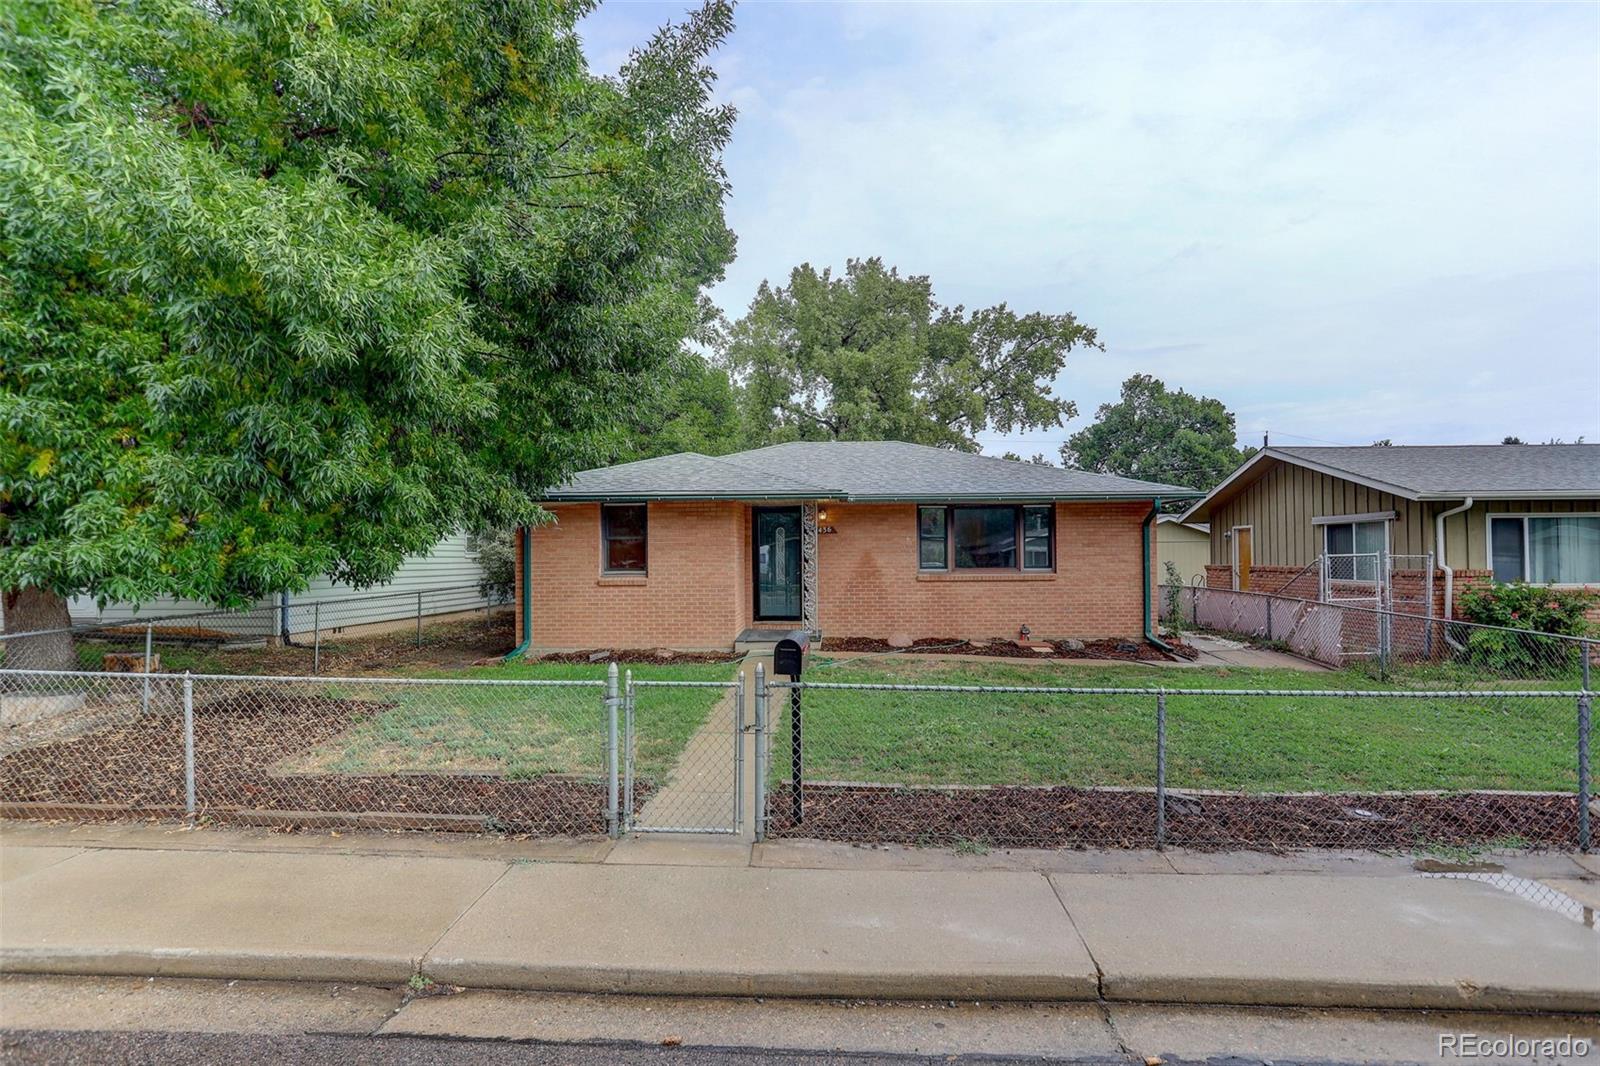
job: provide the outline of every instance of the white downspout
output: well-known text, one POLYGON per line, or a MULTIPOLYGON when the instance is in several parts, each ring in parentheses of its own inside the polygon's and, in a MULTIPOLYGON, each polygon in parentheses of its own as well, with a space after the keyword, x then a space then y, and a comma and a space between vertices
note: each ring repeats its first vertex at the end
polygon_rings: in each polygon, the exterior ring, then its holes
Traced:
MULTIPOLYGON (((1436 515, 1435 547, 1439 568, 1444 572, 1444 590, 1443 617, 1446 622, 1451 620, 1453 613, 1453 569, 1446 563, 1447 556, 1445 542, 1445 521, 1448 517, 1470 510, 1474 503, 1474 498, 1468 495, 1459 506, 1441 512, 1436 515)), ((1464 650, 1463 646, 1451 637, 1449 627, 1445 626, 1442 631, 1445 641, 1458 652, 1464 650)))

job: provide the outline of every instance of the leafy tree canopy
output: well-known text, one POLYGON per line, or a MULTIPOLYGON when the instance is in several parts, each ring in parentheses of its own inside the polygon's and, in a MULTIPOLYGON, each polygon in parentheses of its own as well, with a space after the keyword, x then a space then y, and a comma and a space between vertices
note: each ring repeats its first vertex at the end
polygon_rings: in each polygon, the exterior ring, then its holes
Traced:
POLYGON ((685 351, 672 361, 669 371, 640 390, 635 402, 628 407, 615 461, 624 462, 682 452, 722 455, 744 448, 741 424, 741 394, 738 386, 721 366, 693 352, 685 351))
POLYGON ((895 440, 975 451, 979 430, 1006 431, 1059 425, 1076 413, 1072 402, 1051 396, 1048 388, 1075 346, 1099 347, 1095 332, 1068 314, 1017 314, 1002 304, 972 312, 936 304, 928 276, 903 276, 877 258, 849 261, 843 276, 804 265, 792 270, 787 288, 762 283, 747 313, 730 327, 724 346, 725 362, 742 384, 745 432, 750 446, 795 440, 895 440))
POLYGON ((113 3, 7 0, 0 8, 0 585, 8 597, 83 593, 132 602, 173 594, 234 606, 325 573, 360 585, 386 579, 403 557, 454 531, 534 520, 539 489, 611 457, 617 407, 664 368, 707 317, 701 287, 720 276, 734 245, 721 213, 726 184, 720 158, 734 115, 712 101, 708 56, 732 28, 731 8, 715 0, 639 48, 615 78, 588 72, 574 28, 589 0, 119 0, 113 3))
POLYGON ((1256 450, 1237 448, 1234 416, 1218 400, 1195 396, 1181 389, 1169 392, 1163 382, 1151 375, 1137 373, 1122 383, 1120 401, 1099 406, 1094 423, 1071 436, 1060 452, 1065 465, 1091 471, 1183 485, 1203 490, 1211 489, 1256 450))

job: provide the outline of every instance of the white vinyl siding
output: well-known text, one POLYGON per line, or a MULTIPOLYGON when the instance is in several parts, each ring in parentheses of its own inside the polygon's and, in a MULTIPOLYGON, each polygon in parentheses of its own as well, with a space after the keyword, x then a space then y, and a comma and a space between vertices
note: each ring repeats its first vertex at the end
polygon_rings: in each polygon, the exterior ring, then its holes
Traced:
MULTIPOLYGON (((467 534, 455 534, 441 540, 429 553, 406 558, 388 583, 361 590, 323 577, 312 581, 306 591, 291 596, 294 614, 291 627, 296 631, 309 627, 309 610, 296 606, 320 600, 323 627, 344 627, 414 617, 417 605, 415 594, 423 591, 423 614, 428 615, 481 608, 485 601, 476 589, 482 573, 467 549, 467 534), (448 596, 428 597, 425 592, 437 589, 467 590, 448 596)), ((124 603, 109 603, 101 611, 92 597, 80 596, 68 602, 73 621, 112 623, 138 619, 212 611, 212 606, 193 600, 162 598, 136 606, 124 603)), ((206 628, 254 633, 261 631, 261 611, 231 619, 221 616, 206 619, 206 628)), ((277 606, 278 596, 258 600, 258 609, 277 606)))

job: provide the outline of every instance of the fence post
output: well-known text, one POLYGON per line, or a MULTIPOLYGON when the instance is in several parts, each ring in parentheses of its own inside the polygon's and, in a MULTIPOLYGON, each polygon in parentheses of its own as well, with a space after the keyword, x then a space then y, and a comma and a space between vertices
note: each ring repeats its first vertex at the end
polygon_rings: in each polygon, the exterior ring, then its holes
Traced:
POLYGON ((1265 598, 1266 616, 1266 626, 1265 637, 1268 642, 1272 641, 1274 637, 1273 624, 1273 612, 1274 598, 1269 595, 1265 598))
POLYGON ((1586 692, 1591 692, 1591 659, 1593 652, 1593 642, 1585 640, 1580 642, 1581 672, 1582 689, 1586 692))
POLYGON ((624 691, 624 735, 622 743, 624 768, 622 826, 624 833, 632 830, 634 810, 635 748, 635 735, 634 712, 635 692, 631 668, 625 672, 624 691))
POLYGON ((1577 703, 1578 715, 1578 742, 1577 746, 1578 768, 1578 847, 1580 852, 1589 852, 1591 845, 1591 830, 1589 806, 1591 781, 1589 777, 1591 717, 1591 696, 1587 690, 1580 695, 1577 703))
POLYGON ((1432 551, 1425 554, 1426 578, 1425 588, 1426 606, 1426 614, 1424 651, 1426 660, 1431 662, 1433 650, 1433 620, 1435 611, 1434 602, 1434 555, 1432 551))
POLYGON ((766 821, 767 734, 768 696, 764 663, 758 661, 755 666, 755 745, 754 836, 758 842, 765 839, 766 821))
POLYGON ((791 710, 791 813, 793 824, 798 825, 803 823, 804 812, 803 791, 803 736, 802 691, 799 680, 791 678, 790 698, 791 710))
POLYGON ((142 671, 145 676, 142 685, 142 714, 148 715, 150 710, 151 694, 151 660, 153 653, 153 627, 152 623, 147 623, 145 630, 144 655, 142 666, 142 671))
POLYGON ((1164 850, 1166 834, 1165 818, 1166 788, 1165 784, 1166 768, 1166 693, 1158 691, 1156 707, 1156 797, 1157 804, 1156 821, 1156 850, 1164 850))
POLYGON ((314 651, 313 674, 320 674, 320 600, 313 601, 314 617, 314 651))
POLYGON ((607 756, 608 802, 607 809, 608 835, 615 839, 619 833, 618 719, 618 666, 613 661, 608 667, 604 701, 607 719, 607 756))
POLYGON ((186 815, 192 822, 195 817, 196 810, 195 751, 193 715, 193 686, 192 677, 186 670, 183 682, 184 739, 185 757, 185 781, 186 815))
POLYGON ((1194 586, 1191 590, 1192 616, 1192 624, 1198 629, 1198 608, 1200 600, 1200 588, 1194 586))
POLYGON ((422 606, 423 594, 420 589, 417 593, 416 618, 416 647, 422 647, 422 606))
POLYGON ((743 789, 745 762, 744 751, 744 734, 745 718, 744 713, 745 691, 744 673, 741 668, 736 678, 733 696, 735 704, 734 725, 734 816, 733 823, 736 834, 742 834, 744 815, 744 796, 743 789))

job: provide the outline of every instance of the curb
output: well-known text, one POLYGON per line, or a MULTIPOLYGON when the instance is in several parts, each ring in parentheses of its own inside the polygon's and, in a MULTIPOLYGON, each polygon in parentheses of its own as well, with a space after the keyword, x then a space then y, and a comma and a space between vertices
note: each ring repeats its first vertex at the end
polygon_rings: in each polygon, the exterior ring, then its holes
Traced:
POLYGON ((1330 982, 1264 977, 1258 979, 1173 977, 1160 975, 1083 977, 1030 974, 922 974, 860 971, 726 972, 666 967, 654 969, 530 965, 460 959, 425 959, 419 967, 413 960, 395 957, 235 952, 56 951, 11 949, 0 952, 0 974, 148 977, 322 982, 400 986, 418 971, 441 983, 474 988, 538 992, 699 997, 1094 1002, 1399 1010, 1443 1010, 1577 1014, 1600 1012, 1600 989, 1479 987, 1468 982, 1417 984, 1330 982))

